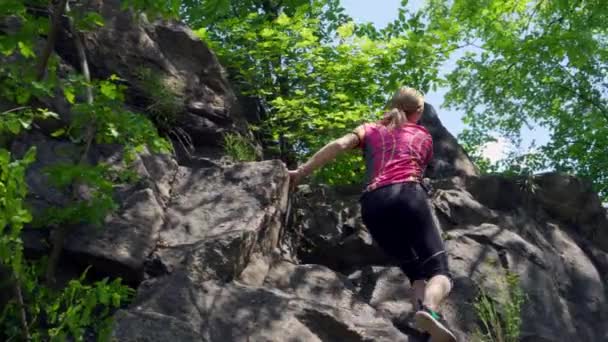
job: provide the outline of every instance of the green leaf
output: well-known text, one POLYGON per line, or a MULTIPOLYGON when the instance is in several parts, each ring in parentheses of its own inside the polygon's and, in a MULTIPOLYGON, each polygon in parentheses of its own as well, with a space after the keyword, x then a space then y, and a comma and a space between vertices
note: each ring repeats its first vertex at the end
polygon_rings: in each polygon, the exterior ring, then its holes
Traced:
POLYGON ((83 17, 83 22, 86 28, 87 27, 93 28, 96 27, 103 27, 105 23, 103 18, 99 13, 93 12, 87 12, 84 18, 83 17))
POLYGON ((57 130, 52 133, 51 132, 51 136, 56 138, 60 137, 64 135, 66 131, 65 128, 62 128, 57 130))
POLYGON ((100 85, 100 92, 107 98, 112 100, 117 99, 118 95, 118 90, 116 85, 112 83, 108 82, 102 82, 100 85))
POLYGON ((24 118, 19 118, 18 120, 21 125, 23 129, 29 129, 31 125, 31 120, 23 119, 24 118))
POLYGON ((291 22, 290 18, 289 18, 284 12, 280 14, 276 20, 276 23, 280 25, 285 26, 289 25, 291 22))
POLYGON ((31 147, 26 153, 22 159, 24 163, 29 164, 35 161, 36 155, 36 147, 31 147))
POLYGON ((5 123, 9 131, 10 132, 14 134, 19 134, 19 133, 21 130, 21 125, 19 120, 15 118, 9 118, 5 123))
POLYGON ((63 89, 63 92, 66 99, 70 104, 74 104, 75 103, 75 99, 74 88, 70 87, 67 87, 63 89))
POLYGON ((60 119, 60 117, 57 113, 50 111, 47 109, 40 108, 39 110, 38 108, 38 114, 41 118, 45 119, 52 118, 56 119, 60 119))
POLYGON ((36 57, 35 53, 29 44, 27 44, 21 41, 18 42, 18 47, 21 54, 23 56, 27 58, 32 58, 36 57))
POLYGON ((355 25, 354 22, 350 22, 340 26, 337 30, 337 32, 341 38, 347 38, 351 37, 354 33, 355 29, 355 25))

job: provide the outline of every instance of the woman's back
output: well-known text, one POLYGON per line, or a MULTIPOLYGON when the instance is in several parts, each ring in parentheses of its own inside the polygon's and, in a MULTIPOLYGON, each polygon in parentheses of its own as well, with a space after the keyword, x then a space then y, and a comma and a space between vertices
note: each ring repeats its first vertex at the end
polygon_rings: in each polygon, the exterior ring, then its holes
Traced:
POLYGON ((365 132, 362 145, 366 163, 366 192, 383 186, 408 181, 421 181, 425 169, 432 158, 433 150, 432 137, 426 128, 416 124, 408 123, 395 128, 390 128, 384 125, 372 123, 364 125, 365 132))

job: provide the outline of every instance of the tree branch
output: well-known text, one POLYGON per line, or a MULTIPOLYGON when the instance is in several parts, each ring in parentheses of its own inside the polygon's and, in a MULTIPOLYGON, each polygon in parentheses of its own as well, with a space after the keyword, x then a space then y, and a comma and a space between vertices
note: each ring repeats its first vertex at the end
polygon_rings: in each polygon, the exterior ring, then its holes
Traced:
MULTIPOLYGON (((562 84, 558 84, 558 86, 567 91, 573 94, 579 98, 595 107, 597 109, 608 123, 608 109, 602 103, 584 95, 578 91, 562 84)), ((556 67, 563 71, 571 80, 576 81, 576 77, 564 66, 556 62, 556 67)))
MULTIPOLYGON (((92 89, 90 85, 91 79, 86 52, 79 33, 74 26, 73 20, 70 17, 69 22, 70 30, 73 36, 77 52, 80 60, 81 68, 84 78, 87 83, 86 90, 86 100, 89 105, 93 104, 94 101, 92 89)), ((81 157, 80 164, 83 164, 86 160, 91 145, 95 135, 95 121, 94 119, 89 122, 85 131, 85 149, 81 157)), ((69 4, 67 10, 69 13, 69 4)))
POLYGON ((19 280, 16 278, 13 285, 14 289, 15 295, 17 299, 19 307, 20 317, 20 321, 26 340, 29 341, 31 340, 31 336, 29 330, 25 308, 25 306, 22 294, 21 287, 19 280))
POLYGON ((53 12, 53 16, 47 40, 44 48, 40 56, 40 58, 36 67, 36 79, 39 81, 43 79, 46 72, 47 65, 51 54, 54 49, 58 34, 61 22, 61 18, 65 10, 67 4, 67 0, 60 0, 59 3, 53 12))
POLYGON ((2 112, 1 114, 7 114, 13 112, 19 111, 21 110, 28 109, 31 107, 27 106, 20 106, 22 107, 18 107, 7 110, 2 112))
MULTIPOLYGON (((70 226, 68 225, 60 225, 52 236, 52 249, 48 261, 48 265, 46 271, 46 280, 48 284, 54 283, 56 270, 58 263, 70 226)), ((92 89, 90 85, 91 80, 87 57, 79 32, 75 28, 72 18, 70 16, 69 21, 69 29, 74 40, 84 79, 87 83, 86 90, 86 100, 88 104, 93 104, 94 99, 92 89)), ((78 163, 81 165, 86 163, 88 154, 95 135, 95 120, 93 119, 88 124, 85 130, 85 147, 78 163)), ((73 197, 79 201, 79 190, 82 185, 76 180, 73 185, 73 197)), ((70 12, 69 4, 66 3, 65 8, 66 13, 70 12)))
POLYGON ((562 84, 558 84, 559 87, 571 93, 594 107, 598 110, 601 115, 606 121, 608 124, 608 109, 607 109, 599 102, 582 94, 579 92, 569 87, 562 84))

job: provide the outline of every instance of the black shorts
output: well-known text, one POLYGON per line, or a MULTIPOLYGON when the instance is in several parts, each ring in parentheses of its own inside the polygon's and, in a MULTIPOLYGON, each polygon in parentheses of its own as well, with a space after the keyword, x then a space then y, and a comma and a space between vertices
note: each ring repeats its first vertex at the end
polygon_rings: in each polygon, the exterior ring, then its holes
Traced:
POLYGON ((451 278, 449 271, 447 257, 442 239, 439 230, 433 219, 429 198, 424 188, 418 182, 404 182, 379 188, 364 194, 361 199, 363 221, 376 243, 391 257, 397 260, 400 267, 411 281, 427 279, 441 274, 451 278))

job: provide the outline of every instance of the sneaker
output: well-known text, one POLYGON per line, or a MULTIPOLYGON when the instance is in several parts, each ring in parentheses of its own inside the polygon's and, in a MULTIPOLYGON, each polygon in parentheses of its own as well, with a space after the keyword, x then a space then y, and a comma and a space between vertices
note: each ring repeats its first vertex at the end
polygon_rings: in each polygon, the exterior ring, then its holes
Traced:
POLYGON ((418 330, 430 333, 432 342, 456 342, 457 340, 454 334, 449 329, 447 323, 438 312, 433 311, 425 306, 423 306, 421 310, 417 311, 415 315, 416 326, 418 330))
POLYGON ((397 329, 411 337, 415 337, 414 341, 421 342, 430 342, 430 335, 426 332, 422 332, 415 328, 414 312, 410 312, 408 313, 402 313, 395 317, 391 319, 393 324, 397 329))

